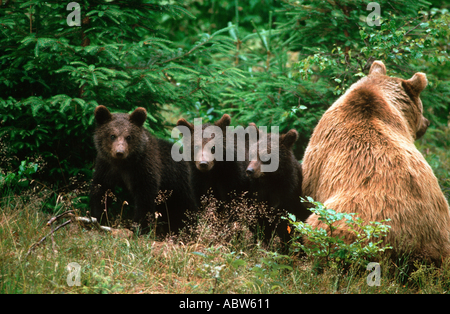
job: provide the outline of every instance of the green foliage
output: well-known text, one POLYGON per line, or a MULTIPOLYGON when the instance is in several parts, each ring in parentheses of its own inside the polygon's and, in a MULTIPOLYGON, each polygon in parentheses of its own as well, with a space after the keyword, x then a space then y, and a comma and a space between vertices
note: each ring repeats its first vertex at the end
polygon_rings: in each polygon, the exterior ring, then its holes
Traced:
POLYGON ((38 168, 38 164, 33 162, 29 162, 25 160, 22 160, 18 169, 17 172, 10 172, 4 173, 0 172, 0 190, 5 189, 3 188, 14 186, 19 188, 24 188, 28 186, 31 175, 37 172, 38 168))
POLYGON ((92 294, 103 294, 120 293, 123 289, 119 283, 115 282, 110 274, 108 274, 104 260, 102 260, 94 269, 88 265, 87 270, 81 276, 85 277, 85 280, 83 284, 81 293, 92 294))
MULTIPOLYGON (((243 14, 237 9, 233 20, 238 26, 229 32, 236 46, 232 60, 235 67, 241 69, 246 80, 238 86, 228 86, 222 94, 224 110, 231 113, 242 124, 253 122, 266 126, 279 125, 282 132, 294 127, 300 134, 296 155, 300 159, 312 130, 324 111, 354 82, 367 74, 373 60, 383 60, 391 75, 409 78, 417 71, 427 72, 430 85, 422 95, 426 111, 425 115, 438 127, 445 123, 450 107, 448 99, 449 83, 444 75, 436 75, 448 61, 449 57, 446 47, 450 35, 449 26, 449 15, 446 9, 430 8, 431 4, 424 1, 379 1, 381 9, 381 26, 367 26, 366 18, 372 12, 365 10, 369 1, 358 3, 351 1, 285 1, 278 3, 269 2, 259 15, 264 18, 238 24, 243 14)), ((242 1, 235 1, 237 8, 251 12, 252 8, 242 1)), ((205 3, 205 10, 210 4, 205 3)))
POLYGON ((270 291, 276 291, 279 287, 283 285, 283 280, 286 273, 293 271, 293 267, 286 264, 292 262, 289 256, 280 254, 275 252, 271 252, 263 250, 259 250, 265 254, 260 258, 260 263, 255 264, 251 269, 252 273, 254 273, 255 279, 255 284, 261 286, 265 283, 270 283, 270 291))
POLYGON ((310 257, 325 261, 326 266, 333 264, 342 270, 346 265, 353 264, 365 266, 371 259, 380 257, 380 253, 392 248, 387 244, 383 243, 383 238, 389 230, 390 226, 383 224, 391 219, 383 220, 379 222, 365 222, 353 213, 338 213, 331 209, 325 207, 322 203, 314 201, 311 197, 307 197, 308 202, 316 206, 310 209, 312 213, 317 215, 319 220, 326 225, 326 229, 320 228, 315 228, 308 224, 300 221, 296 221, 296 217, 290 213, 286 219, 293 225, 297 235, 293 241, 294 247, 300 248, 310 257), (353 232, 355 236, 355 241, 351 243, 346 243, 343 238, 335 236, 333 232, 337 229, 336 222, 344 222, 349 231, 353 232), (303 245, 299 239, 303 237, 307 238, 309 243, 303 245))
POLYGON ((114 2, 108 1, 80 1, 82 27, 67 26, 66 17, 70 12, 66 10, 67 3, 51 3, 41 0, 29 1, 6 1, 0 7, 0 22, 2 26, 0 42, 0 95, 1 135, 8 147, 9 153, 21 159, 38 155, 43 157, 47 164, 46 179, 61 181, 81 172, 90 177, 95 151, 92 141, 93 125, 93 110, 99 104, 104 104, 116 112, 130 112, 138 106, 145 107, 149 113, 146 127, 159 136, 167 136, 167 124, 163 115, 163 105, 175 106, 179 112, 195 115, 205 103, 218 104, 220 91, 226 85, 235 86, 241 77, 240 71, 222 62, 213 62, 213 55, 223 53, 233 48, 230 38, 224 35, 230 28, 224 28, 211 34, 203 33, 192 35, 197 39, 189 50, 183 49, 165 36, 163 30, 158 30, 158 25, 164 20, 171 19, 174 24, 177 18, 186 14, 191 19, 189 12, 177 4, 163 5, 141 1, 114 2), (193 104, 201 104, 199 109, 193 104))
MULTIPOLYGON (((439 78, 434 77, 429 67, 439 67, 449 60, 449 55, 444 46, 450 35, 448 26, 449 20, 448 10, 435 9, 428 11, 429 3, 412 1, 379 1, 381 12, 381 26, 368 26, 365 19, 371 11, 365 11, 368 1, 364 1, 364 5, 357 4, 353 1, 340 1, 339 3, 323 2, 307 5, 302 3, 294 5, 288 14, 295 17, 282 27, 294 29, 293 40, 299 47, 302 58, 294 66, 303 80, 313 80, 317 83, 313 86, 316 95, 323 95, 322 89, 334 90, 334 95, 340 95, 352 84, 362 76, 367 74, 373 60, 383 60, 390 74, 407 78, 417 71, 427 72, 432 87, 439 78)), ((449 109, 448 101, 438 102, 426 92, 422 96, 426 108, 442 112, 449 109)), ((433 122, 443 122, 441 114, 435 114, 430 117, 433 122)), ((448 90, 449 85, 444 81, 438 93, 448 90)), ((327 103, 331 104, 334 97, 327 94, 327 103)))
POLYGON ((11 97, 7 99, 0 99, 0 104, 3 113, 2 118, 3 127, 1 128, 0 133, 5 139, 9 154, 17 156, 21 159, 41 156, 49 168, 47 172, 49 176, 53 176, 54 181, 63 181, 68 177, 83 173, 89 177, 91 171, 86 163, 93 159, 91 137, 85 135, 93 132, 92 124, 93 118, 92 109, 97 105, 96 101, 86 102, 78 97, 73 99, 66 95, 59 94, 46 99, 41 96, 31 96, 25 99, 17 101, 11 97))
POLYGON ((418 148, 422 153, 429 164, 432 168, 434 173, 438 179, 441 188, 448 201, 450 198, 450 125, 437 129, 428 129, 426 138, 421 138, 416 144, 418 148))
POLYGON ((156 1, 78 1, 81 7, 81 27, 67 26, 67 3, 41 1, 3 1, 0 10, 1 35, 0 40, 0 134, 12 155, 17 157, 14 168, 18 167, 17 160, 42 156, 47 164, 42 173, 47 181, 60 182, 79 173, 89 180, 95 153, 92 141, 94 108, 99 104, 106 105, 116 112, 130 112, 140 105, 147 109, 149 119, 145 126, 156 136, 168 137, 169 131, 181 115, 189 120, 198 116, 211 121, 226 112, 233 113, 233 124, 246 124, 250 122, 268 126, 277 125, 282 132, 294 127, 300 134, 296 155, 300 159, 312 130, 322 114, 348 86, 367 73, 373 59, 383 60, 391 74, 409 78, 416 71, 427 72, 430 83, 422 96, 427 116, 437 129, 446 123, 449 110, 448 55, 446 46, 450 36, 448 11, 443 4, 420 1, 379 1, 381 9, 381 26, 367 26, 367 1, 357 3, 353 1, 226 1, 173 1, 163 4, 156 1))

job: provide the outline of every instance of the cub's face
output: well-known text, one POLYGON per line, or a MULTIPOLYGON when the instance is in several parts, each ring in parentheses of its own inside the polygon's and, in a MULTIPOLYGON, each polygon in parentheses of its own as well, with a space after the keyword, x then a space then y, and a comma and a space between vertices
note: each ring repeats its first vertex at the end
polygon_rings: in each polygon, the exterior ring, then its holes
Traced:
POLYGON ((104 128, 101 136, 102 140, 102 149, 110 155, 114 159, 121 160, 126 159, 129 155, 133 140, 132 133, 136 133, 131 131, 132 127, 127 123, 125 119, 121 119, 116 117, 108 126, 104 128))
POLYGON ((230 115, 224 114, 221 119, 212 124, 195 125, 183 119, 178 119, 177 126, 187 126, 191 135, 187 142, 183 145, 190 145, 191 153, 191 161, 193 161, 197 169, 202 172, 207 172, 212 169, 217 161, 225 160, 226 140, 226 129, 231 123, 230 115))
POLYGON ((266 133, 259 131, 258 138, 259 136, 258 142, 252 144, 249 148, 249 155, 256 157, 251 160, 248 165, 246 171, 247 176, 253 179, 257 179, 263 177, 268 174, 262 170, 262 166, 271 164, 273 162, 279 163, 279 140, 280 138, 278 134, 266 133), (276 155, 272 157, 272 151, 276 151, 276 155))
POLYGON ((267 134, 261 131, 258 132, 258 142, 251 145, 249 149, 249 155, 251 159, 247 167, 246 172, 247 176, 253 179, 259 179, 272 174, 276 174, 286 161, 286 155, 287 157, 298 137, 298 132, 292 128, 290 131, 282 135, 275 133, 269 133, 267 134))
POLYGON ((378 84, 389 102, 398 109, 408 123, 408 127, 414 139, 417 139, 424 135, 430 123, 423 115, 423 105, 419 94, 424 90, 427 85, 427 81, 426 74, 420 72, 416 73, 413 77, 407 80, 387 76, 384 64, 380 61, 375 61, 372 65, 367 78, 369 80, 374 80, 373 84, 378 84))
POLYGON ((107 159, 119 161, 127 159, 132 154, 143 149, 146 137, 141 127, 146 118, 146 110, 143 108, 136 109, 131 115, 125 114, 111 114, 107 108, 103 106, 98 106, 94 113, 97 124, 97 128, 94 136, 94 140, 98 153, 107 159))
POLYGON ((214 133, 210 137, 206 138, 202 138, 201 142, 195 142, 192 136, 192 146, 193 148, 192 153, 192 157, 195 163, 197 169, 202 172, 206 172, 211 170, 214 166, 216 159, 216 147, 219 147, 223 141, 218 141, 218 137, 216 137, 214 133))

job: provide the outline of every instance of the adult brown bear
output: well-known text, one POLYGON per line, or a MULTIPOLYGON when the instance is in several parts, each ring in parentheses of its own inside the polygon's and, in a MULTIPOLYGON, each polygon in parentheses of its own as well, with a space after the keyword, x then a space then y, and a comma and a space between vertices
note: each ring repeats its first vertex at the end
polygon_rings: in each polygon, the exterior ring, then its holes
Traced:
MULTIPOLYGON (((337 212, 355 213, 366 222, 390 218, 391 229, 385 240, 393 246, 392 254, 395 258, 405 253, 415 258, 421 258, 439 265, 443 259, 450 256, 450 222, 449 207, 430 166, 414 145, 414 141, 425 133, 429 123, 423 116, 423 107, 419 95, 427 84, 426 74, 418 73, 408 80, 387 76, 384 64, 380 61, 375 61, 372 65, 368 76, 357 82, 326 111, 315 129, 305 152, 303 163, 303 192, 337 212)), ((346 241, 353 242, 354 236, 346 228, 344 223, 340 223, 335 235, 344 237, 346 241)), ((325 227, 314 213, 306 221, 314 227, 325 227)))

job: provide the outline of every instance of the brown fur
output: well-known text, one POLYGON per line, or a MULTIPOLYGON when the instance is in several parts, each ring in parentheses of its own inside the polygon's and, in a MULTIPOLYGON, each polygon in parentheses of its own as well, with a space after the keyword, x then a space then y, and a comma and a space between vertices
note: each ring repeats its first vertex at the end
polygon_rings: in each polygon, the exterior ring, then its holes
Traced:
MULTIPOLYGON (((408 80, 386 76, 386 68, 382 62, 376 60, 372 65, 368 76, 357 82, 326 111, 314 131, 306 150, 303 162, 303 193, 339 212, 356 213, 366 222, 390 218, 391 229, 385 240, 393 246, 393 256, 399 256, 406 253, 440 264, 442 259, 450 256, 450 224, 449 207, 432 170, 414 144, 414 140, 423 135, 430 123, 423 116, 423 109, 419 94, 427 85, 426 74, 418 73, 408 80)), ((354 239, 342 223, 337 230, 336 235, 345 237, 346 241, 350 242, 354 239)), ((317 227, 325 227, 313 213, 306 222, 317 227)))
POLYGON ((178 119, 177 126, 187 126, 191 133, 191 142, 183 145, 191 145, 191 161, 188 162, 191 168, 191 176, 197 200, 199 201, 202 195, 205 195, 211 189, 215 198, 221 201, 229 201, 233 198, 233 194, 239 195, 249 190, 249 179, 246 177, 245 172, 247 161, 237 161, 237 156, 236 137, 234 143, 234 160, 226 161, 226 155, 227 145, 226 130, 231 122, 231 117, 227 114, 225 114, 213 124, 220 128, 223 134, 222 143, 219 143, 217 138, 213 135, 211 137, 203 138, 205 129, 212 125, 209 123, 202 124, 202 143, 194 143, 194 124, 190 123, 184 119, 178 119), (216 160, 214 153, 216 145, 222 145, 223 149, 223 153, 222 160, 216 160))
MULTIPOLYGON (((119 185, 127 189, 132 195, 131 205, 134 205, 134 222, 141 224, 144 229, 147 225, 146 214, 160 212, 162 216, 157 221, 170 222, 170 226, 165 225, 162 233, 169 231, 177 232, 183 225, 184 214, 186 210, 194 210, 198 207, 193 194, 188 163, 183 161, 175 162, 172 158, 171 153, 172 143, 153 137, 143 126, 148 114, 144 108, 138 108, 130 114, 111 114, 105 106, 98 106, 94 113, 97 124, 94 136, 94 141, 97 151, 97 155, 90 196, 90 202, 92 215, 100 219, 105 213, 104 197, 108 190, 115 191, 115 187, 119 185), (166 204, 155 205, 155 200, 159 191, 173 191, 166 204)), ((107 204, 112 203, 108 199, 107 204)))
MULTIPOLYGON (((294 128, 285 134, 280 135, 271 133, 267 134, 258 129, 258 142, 250 146, 250 151, 256 155, 256 160, 250 161, 246 170, 247 175, 251 180, 251 191, 257 193, 256 200, 267 203, 272 217, 261 217, 258 221, 259 225, 263 230, 266 242, 269 242, 275 229, 282 242, 286 242, 290 239, 290 235, 287 229, 287 221, 279 219, 279 214, 286 216, 286 212, 296 215, 297 221, 305 221, 310 213, 304 204, 300 201, 300 197, 304 196, 302 192, 302 167, 295 157, 292 148, 298 137, 298 133, 294 128), (261 168, 263 162, 258 151, 262 142, 266 142, 264 145, 270 155, 272 148, 272 138, 277 139, 274 141, 278 147, 278 155, 272 158, 278 158, 278 167, 276 171, 272 172, 263 172, 261 168), (271 222, 273 217, 278 217, 271 222)), ((256 127, 255 123, 251 123, 250 126, 256 127)))

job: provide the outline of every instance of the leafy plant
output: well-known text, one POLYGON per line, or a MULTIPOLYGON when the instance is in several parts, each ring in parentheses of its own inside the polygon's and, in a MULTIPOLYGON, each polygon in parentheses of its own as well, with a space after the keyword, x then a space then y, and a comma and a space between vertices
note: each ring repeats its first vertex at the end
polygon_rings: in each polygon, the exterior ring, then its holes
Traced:
POLYGON ((89 267, 90 272, 85 271, 84 276, 89 278, 83 284, 81 288, 83 293, 107 294, 116 293, 120 293, 123 289, 119 283, 115 282, 112 275, 108 271, 105 266, 105 261, 101 261, 96 269, 92 269, 92 267, 89 267))
POLYGON ((296 217, 290 213, 286 219, 294 226, 296 236, 293 240, 293 244, 295 248, 303 250, 307 255, 313 258, 317 258, 324 261, 326 266, 333 264, 342 270, 347 265, 356 263, 365 266, 372 258, 379 258, 380 253, 392 248, 387 244, 383 243, 383 238, 389 230, 390 226, 385 224, 389 219, 383 220, 379 222, 365 222, 353 213, 339 213, 331 209, 325 207, 322 203, 314 201, 311 197, 307 197, 308 202, 316 206, 314 208, 310 208, 311 212, 319 216, 318 219, 326 225, 326 229, 320 228, 315 228, 308 224, 300 221, 296 221, 296 217), (356 240, 351 243, 347 243, 342 237, 338 237, 333 234, 336 229, 336 223, 343 221, 350 232, 353 232, 356 240), (304 245, 300 239, 303 236, 309 243, 304 245))
POLYGON ((270 291, 274 291, 283 285, 283 279, 286 272, 292 272, 293 270, 292 266, 286 264, 288 263, 290 264, 292 260, 289 256, 277 253, 278 252, 272 252, 261 249, 258 249, 262 256, 259 260, 259 263, 256 263, 251 269, 251 270, 255 277, 254 281, 256 285, 261 286, 265 284, 270 286, 270 291))
POLYGON ((0 189, 7 187, 15 186, 21 188, 27 187, 29 184, 30 176, 38 171, 38 164, 34 162, 30 162, 27 160, 22 160, 19 167, 18 166, 17 172, 5 172, 7 173, 0 172, 0 189))

